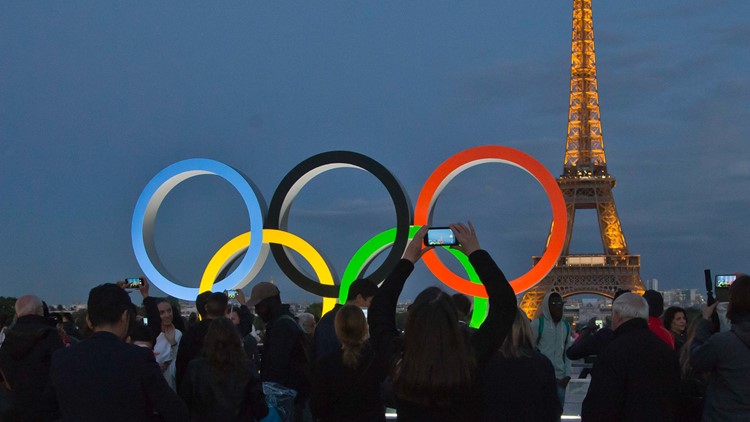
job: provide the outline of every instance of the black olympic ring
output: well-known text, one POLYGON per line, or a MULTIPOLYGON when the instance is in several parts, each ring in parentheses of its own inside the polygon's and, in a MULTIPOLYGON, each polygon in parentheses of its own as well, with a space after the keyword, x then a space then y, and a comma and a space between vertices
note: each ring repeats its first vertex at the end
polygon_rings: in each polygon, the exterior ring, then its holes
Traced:
MULTIPOLYGON (((380 163, 365 155, 348 151, 329 151, 311 157, 301 162, 288 173, 279 184, 271 200, 266 220, 265 227, 269 229, 277 229, 287 231, 289 211, 296 196, 303 187, 316 176, 330 170, 340 168, 359 168, 377 177, 387 190, 394 203, 397 219, 395 240, 390 251, 381 265, 366 277, 378 283, 385 279, 401 258, 408 242, 409 230, 413 220, 413 211, 407 193, 396 177, 380 163)), ((279 244, 271 244, 270 247, 275 260, 282 271, 289 279, 304 290, 323 297, 338 297, 339 286, 322 285, 304 273, 284 246, 279 244)))

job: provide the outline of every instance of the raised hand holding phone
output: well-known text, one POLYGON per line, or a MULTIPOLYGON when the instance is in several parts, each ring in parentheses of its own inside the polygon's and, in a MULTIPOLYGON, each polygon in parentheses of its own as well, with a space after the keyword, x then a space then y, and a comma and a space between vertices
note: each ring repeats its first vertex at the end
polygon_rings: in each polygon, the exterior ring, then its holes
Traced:
POLYGON ((413 238, 409 243, 406 248, 402 257, 410 261, 410 262, 415 263, 420 259, 423 254, 429 250, 434 248, 431 246, 423 247, 423 241, 428 230, 428 226, 422 226, 417 232, 413 238))
POLYGON ((475 250, 481 249, 476 233, 475 229, 471 221, 468 221, 468 226, 461 223, 452 224, 449 226, 456 236, 459 244, 450 248, 456 249, 462 252, 467 256, 471 255, 475 250))

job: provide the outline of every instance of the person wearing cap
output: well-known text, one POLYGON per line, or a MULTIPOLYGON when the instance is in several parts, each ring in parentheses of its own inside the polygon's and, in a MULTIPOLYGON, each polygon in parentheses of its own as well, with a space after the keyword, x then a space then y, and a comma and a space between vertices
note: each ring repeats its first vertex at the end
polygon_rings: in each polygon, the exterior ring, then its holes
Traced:
POLYGON ((294 390, 295 396, 293 408, 286 408, 290 413, 294 413, 296 418, 300 417, 306 406, 306 402, 310 393, 310 382, 307 375, 308 360, 304 345, 304 333, 286 305, 282 304, 279 290, 275 285, 269 282, 259 282, 252 290, 247 305, 255 307, 255 312, 266 324, 266 331, 261 358, 260 375, 264 385, 271 384, 274 389, 287 389, 294 390))

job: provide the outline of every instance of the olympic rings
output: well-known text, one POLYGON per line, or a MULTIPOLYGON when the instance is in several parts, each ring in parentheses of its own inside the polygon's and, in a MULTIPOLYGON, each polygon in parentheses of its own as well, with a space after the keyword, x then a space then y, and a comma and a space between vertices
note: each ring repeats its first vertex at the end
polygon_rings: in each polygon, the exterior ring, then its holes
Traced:
MULTIPOLYGON (((296 251, 306 259, 311 265, 322 285, 334 285, 333 277, 327 264, 321 255, 307 242, 295 235, 284 231, 269 229, 264 229, 263 234, 264 247, 256 267, 260 268, 265 260, 268 252, 267 244, 282 244, 296 251)), ((247 250, 251 243, 251 233, 247 232, 235 237, 219 249, 210 261, 204 272, 199 289, 200 293, 212 290, 213 285, 218 276, 238 255, 247 250)), ((323 314, 334 308, 335 298, 323 297, 323 314)), ((242 288, 247 283, 235 287, 242 288)), ((249 278, 255 278, 256 272, 249 278)))
MULTIPOLYGON (((167 294, 183 299, 193 300, 200 291, 230 289, 247 285, 259 272, 267 257, 269 246, 281 270, 296 284, 305 290, 324 297, 324 309, 332 309, 335 296, 345 301, 350 283, 362 275, 375 257, 390 245, 390 251, 382 264, 367 277, 376 282, 383 281, 399 260, 416 229, 411 228, 412 212, 408 196, 396 178, 377 161, 358 153, 343 151, 333 151, 316 155, 300 163, 286 175, 274 193, 264 230, 262 222, 265 208, 263 198, 249 179, 227 165, 209 159, 191 159, 178 162, 160 171, 147 185, 137 201, 131 227, 133 248, 139 265, 154 284, 167 294), (347 266, 341 285, 337 287, 335 274, 316 250, 301 238, 286 232, 288 217, 292 202, 301 189, 314 177, 326 171, 342 167, 357 168, 367 171, 379 179, 387 189, 396 209, 397 226, 376 236, 360 248, 347 266), (240 194, 247 208, 251 223, 250 231, 231 240, 216 253, 204 272, 200 288, 188 288, 173 282, 161 263, 154 246, 153 229, 157 212, 166 195, 179 183, 191 177, 204 174, 218 175, 231 183, 240 194), (300 253, 312 266, 318 281, 309 278, 292 259, 285 247, 300 253), (244 250, 245 254, 235 270, 220 282, 213 284, 219 276, 244 250)), ((517 293, 526 290, 542 279, 554 265, 562 250, 567 222, 564 200, 555 179, 539 162, 523 152, 502 146, 484 146, 466 150, 451 157, 438 167, 427 180, 418 198, 415 217, 415 225, 429 225, 434 204, 445 186, 462 171, 482 163, 495 162, 512 164, 530 173, 542 185, 551 203, 554 220, 545 252, 535 267, 511 283, 517 293)), ((425 263, 437 278, 453 289, 475 296, 475 319, 471 325, 477 327, 486 312, 482 308, 486 292, 465 256, 449 249, 467 271, 469 281, 447 270, 433 250, 424 255, 425 263)))
MULTIPOLYGON (((350 286, 356 279, 360 278, 367 267, 383 250, 392 245, 395 237, 395 229, 389 229, 373 237, 357 250, 347 266, 341 281, 339 296, 339 303, 345 303, 347 300, 350 286)), ((485 298, 475 297, 474 304, 474 310, 470 324, 471 328, 478 328, 487 316, 488 306, 488 299, 485 298)), ((470 280, 474 283, 481 283, 478 275, 464 253, 456 249, 447 248, 459 261, 467 272, 470 280)), ((409 241, 413 238, 421 226, 411 226, 409 233, 409 241)))
MULTIPOLYGON (((556 180, 543 165, 529 155, 514 149, 502 146, 482 146, 465 150, 451 157, 439 166, 429 177, 418 198, 415 210, 415 225, 430 225, 432 216, 432 208, 444 188, 452 179, 465 170, 480 164, 491 162, 499 162, 513 165, 527 172, 541 184, 550 201, 553 215, 553 222, 545 251, 537 264, 526 273, 510 282, 517 294, 530 288, 544 278, 554 266, 563 248, 567 227, 567 215, 565 202, 556 180)), ((447 268, 440 260, 433 249, 423 255, 424 262, 434 275, 447 285, 458 291, 478 297, 487 297, 486 291, 482 285, 475 284, 458 276, 447 268)))
POLYGON ((154 223, 160 206, 167 194, 180 183, 192 177, 208 174, 219 176, 229 182, 240 194, 246 206, 250 220, 250 231, 259 241, 250 246, 237 268, 223 280, 215 286, 215 290, 227 290, 241 284, 247 284, 254 265, 260 255, 262 243, 262 228, 265 205, 259 192, 252 182, 238 171, 222 163, 207 159, 188 159, 173 164, 162 170, 147 184, 136 203, 131 228, 132 243, 136 259, 142 269, 151 282, 167 294, 183 299, 194 300, 198 293, 198 289, 186 287, 171 281, 175 279, 165 270, 156 250, 154 240, 154 223))
MULTIPOLYGON (((397 219, 395 242, 393 247, 382 264, 369 276, 375 280, 383 280, 400 259, 408 241, 408 233, 412 218, 411 206, 405 191, 399 182, 386 168, 376 161, 364 155, 347 151, 331 151, 312 156, 299 164, 286 175, 277 188, 271 200, 266 228, 273 229, 287 230, 287 222, 290 208, 299 191, 316 176, 330 170, 338 168, 357 168, 369 172, 380 180, 387 190, 395 206, 397 219)), ((325 297, 339 297, 338 286, 326 286, 311 279, 303 273, 281 244, 271 244, 271 250, 277 263, 286 276, 306 291, 325 297)))

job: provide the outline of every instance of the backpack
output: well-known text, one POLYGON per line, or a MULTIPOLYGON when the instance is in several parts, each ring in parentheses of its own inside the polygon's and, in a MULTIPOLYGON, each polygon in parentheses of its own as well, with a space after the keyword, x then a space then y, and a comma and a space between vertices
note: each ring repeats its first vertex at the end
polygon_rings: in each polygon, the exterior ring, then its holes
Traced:
MULTIPOLYGON (((541 340, 544 328, 544 324, 545 318, 543 317, 539 319, 538 333, 536 345, 538 349, 538 347, 541 340)), ((567 350, 568 346, 568 341, 570 337, 570 333, 571 327, 567 321, 563 319, 562 321, 566 328, 566 334, 564 346, 564 350, 567 350)), ((567 358, 565 353, 563 353, 563 362, 567 358)))
POLYGON ((286 314, 282 314, 280 319, 286 319, 294 322, 297 328, 297 336, 295 348, 291 356, 290 365, 292 376, 290 383, 297 392, 299 397, 305 398, 310 396, 312 385, 312 343, 306 341, 304 332, 296 320, 291 316, 286 314))

